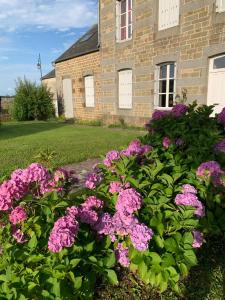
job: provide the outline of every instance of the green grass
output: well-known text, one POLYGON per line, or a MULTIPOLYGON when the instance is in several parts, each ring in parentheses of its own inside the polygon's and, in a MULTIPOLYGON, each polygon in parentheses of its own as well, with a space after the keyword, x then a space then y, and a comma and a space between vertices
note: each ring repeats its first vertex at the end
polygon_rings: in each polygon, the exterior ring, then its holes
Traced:
POLYGON ((17 123, 13 122, 9 123, 3 123, 0 127, 0 176, 10 174, 10 172, 17 168, 23 168, 35 161, 34 157, 42 150, 49 149, 56 152, 56 156, 53 162, 53 167, 63 166, 68 164, 85 160, 89 158, 95 158, 105 154, 108 151, 112 149, 117 149, 123 146, 126 146, 129 141, 143 134, 139 131, 135 131, 118 129, 112 129, 100 127, 95 127, 81 126, 74 124, 68 124, 61 122, 51 121, 53 122, 23 122, 17 123))

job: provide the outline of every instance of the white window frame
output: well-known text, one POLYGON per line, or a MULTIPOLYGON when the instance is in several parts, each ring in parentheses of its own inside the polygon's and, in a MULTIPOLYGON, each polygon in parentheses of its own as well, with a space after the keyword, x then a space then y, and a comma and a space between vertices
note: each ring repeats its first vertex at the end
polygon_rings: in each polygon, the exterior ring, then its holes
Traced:
POLYGON ((133 0, 130 0, 131 2, 131 9, 130 11, 129 8, 129 0, 118 0, 116 2, 116 16, 117 36, 117 42, 125 42, 131 40, 132 40, 133 32, 133 0), (126 11, 125 13, 121 13, 121 3, 122 1, 126 1, 126 11), (126 21, 125 26, 121 27, 121 16, 123 15, 126 14, 126 21), (121 38, 121 30, 122 28, 126 28, 126 38, 124 39, 121 38), (129 12, 131 11, 131 24, 129 24, 129 12), (129 33, 129 25, 131 28, 131 35, 132 36, 128 37, 129 33))
POLYGON ((132 109, 133 107, 133 70, 131 69, 123 69, 118 71, 118 105, 119 109, 132 109), (124 104, 122 100, 121 102, 121 95, 120 91, 121 87, 120 82, 120 78, 121 74, 125 74, 123 73, 128 71, 132 72, 131 73, 131 99, 129 99, 130 101, 128 103, 124 104))
POLYGON ((210 61, 209 68, 210 72, 217 73, 221 73, 219 72, 225 71, 225 68, 214 68, 214 61, 219 58, 224 57, 225 57, 225 54, 221 54, 223 55, 219 55, 211 58, 210 61))
POLYGON ((95 106, 95 85, 94 76, 92 75, 86 75, 88 76, 84 76, 84 82, 85 98, 85 107, 90 108, 96 107, 95 106), (91 95, 88 95, 87 90, 86 81, 88 78, 92 78, 93 82, 93 93, 91 94, 92 96, 92 101, 89 101, 86 97, 91 95))
POLYGON ((223 5, 223 0, 216 0, 216 12, 220 12, 218 13, 222 12, 225 12, 225 2, 223 5), (224 4, 224 8, 223 6, 224 4))
POLYGON ((154 102, 154 108, 160 110, 171 110, 172 108, 173 107, 169 106, 169 96, 170 94, 173 94, 173 103, 175 103, 176 93, 176 78, 177 66, 176 62, 167 62, 156 65, 155 74, 155 83, 154 102), (160 78, 160 68, 165 65, 167 65, 167 72, 166 79, 165 78, 163 79, 160 78), (159 90, 160 85, 160 81, 164 81, 162 80, 166 80, 166 89, 166 93, 160 93, 159 90), (159 96, 165 94, 166 96, 166 105, 165 107, 161 106, 159 106, 160 98, 159 96), (169 90, 169 86, 170 80, 174 80, 174 88, 173 93, 170 92, 169 90), (170 77, 170 65, 173 64, 174 64, 174 78, 170 77))

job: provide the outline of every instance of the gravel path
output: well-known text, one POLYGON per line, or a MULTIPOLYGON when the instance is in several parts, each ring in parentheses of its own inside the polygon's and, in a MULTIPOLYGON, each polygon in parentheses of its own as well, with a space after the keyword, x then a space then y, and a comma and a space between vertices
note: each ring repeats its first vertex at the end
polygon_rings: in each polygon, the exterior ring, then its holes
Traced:
POLYGON ((74 177, 78 178, 79 182, 77 186, 78 187, 83 187, 86 175, 92 171, 94 166, 99 163, 103 161, 101 160, 103 159, 97 158, 93 159, 89 159, 85 161, 68 165, 63 167, 64 168, 68 171, 72 172, 74 176, 74 177))

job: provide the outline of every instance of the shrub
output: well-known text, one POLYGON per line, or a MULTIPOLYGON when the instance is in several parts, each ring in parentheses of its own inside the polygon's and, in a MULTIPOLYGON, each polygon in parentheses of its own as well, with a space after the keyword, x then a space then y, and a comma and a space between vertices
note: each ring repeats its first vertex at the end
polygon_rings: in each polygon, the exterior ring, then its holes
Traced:
POLYGON ((34 164, 24 170, 18 170, 12 174, 11 179, 0 185, 0 206, 2 221, 0 229, 1 249, 0 279, 3 283, 0 287, 0 297, 10 299, 26 298, 67 299, 76 298, 86 299, 93 298, 96 279, 105 280, 117 285, 117 278, 115 266, 128 268, 141 278, 143 282, 159 288, 163 292, 169 287, 180 294, 179 281, 188 275, 190 268, 197 264, 196 252, 210 235, 219 236, 223 234, 225 229, 224 191, 225 179, 225 172, 222 168, 224 160, 224 140, 225 110, 215 118, 210 117, 212 107, 197 108, 195 104, 188 107, 182 104, 173 107, 172 112, 155 112, 148 128, 150 133, 143 138, 130 143, 127 149, 110 151, 101 164, 95 167, 94 171, 87 176, 84 190, 68 195, 69 177, 62 169, 51 175, 42 165, 34 164), (190 124, 195 118, 199 118, 195 123, 195 130, 190 124), (206 123, 207 131, 200 127, 206 123), (202 146, 202 152, 197 147, 202 146), (203 142, 198 145, 199 139, 203 142))
POLYGON ((34 120, 46 120, 54 116, 54 109, 52 95, 49 89, 44 85, 38 85, 26 79, 22 80, 18 79, 16 88, 15 103, 14 101, 13 115, 15 119, 19 121, 34 120))

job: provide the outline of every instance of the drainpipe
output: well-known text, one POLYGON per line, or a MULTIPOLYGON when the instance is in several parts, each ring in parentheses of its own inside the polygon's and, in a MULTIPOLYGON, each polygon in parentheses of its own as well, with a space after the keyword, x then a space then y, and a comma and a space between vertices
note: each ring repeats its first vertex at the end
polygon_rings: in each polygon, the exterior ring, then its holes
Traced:
POLYGON ((98 0, 98 46, 100 49, 101 40, 100 42, 101 37, 100 32, 100 13, 101 5, 100 1, 102 0, 98 0))

